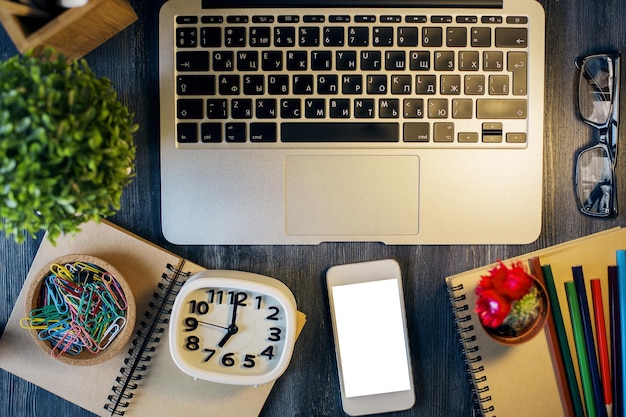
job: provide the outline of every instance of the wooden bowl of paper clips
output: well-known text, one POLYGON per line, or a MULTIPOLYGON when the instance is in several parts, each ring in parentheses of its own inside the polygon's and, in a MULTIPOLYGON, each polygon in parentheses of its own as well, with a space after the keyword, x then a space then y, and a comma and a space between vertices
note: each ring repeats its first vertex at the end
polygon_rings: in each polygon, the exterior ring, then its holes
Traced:
POLYGON ((21 322, 21 327, 28 329, 37 345, 45 352, 61 362, 73 365, 86 366, 104 362, 116 355, 129 341, 133 331, 136 315, 135 301, 129 286, 123 276, 111 265, 102 259, 85 255, 68 255, 53 260, 38 272, 28 291, 26 305, 26 315, 21 322))

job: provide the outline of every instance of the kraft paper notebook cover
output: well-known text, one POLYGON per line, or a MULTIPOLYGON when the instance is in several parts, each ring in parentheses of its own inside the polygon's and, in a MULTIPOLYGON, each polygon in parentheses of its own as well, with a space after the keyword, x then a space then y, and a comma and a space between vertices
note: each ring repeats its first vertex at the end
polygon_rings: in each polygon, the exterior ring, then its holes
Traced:
MULTIPOLYGON (((482 328, 474 309, 476 299, 474 291, 481 276, 494 266, 494 264, 447 277, 446 280, 465 357, 471 376, 472 383, 483 415, 488 417, 497 416, 534 417, 538 416, 567 417, 567 408, 563 401, 562 389, 553 360, 550 337, 546 330, 527 343, 511 347, 501 345, 489 338, 482 328)), ((601 278, 605 312, 609 310, 608 297, 607 266, 616 264, 616 250, 626 248, 626 228, 614 228, 504 261, 508 266, 512 260, 522 261, 527 265, 530 258, 538 256, 542 265, 551 265, 573 361, 577 363, 564 283, 573 279, 571 266, 582 265, 584 273, 587 292, 591 292, 590 279, 601 278)))
MULTIPOLYGON (((51 260, 66 254, 86 254, 98 257, 110 263, 128 280, 137 304, 137 317, 135 331, 143 330, 142 321, 149 321, 142 312, 155 312, 149 302, 159 305, 154 292, 173 301, 176 293, 167 294, 158 285, 176 279, 182 283, 188 275, 204 269, 138 237, 104 220, 101 224, 87 223, 75 237, 61 237, 55 247, 43 239, 0 341, 0 367, 69 401, 99 416, 109 416, 111 407, 118 399, 112 387, 123 385, 127 377, 119 373, 126 359, 134 360, 128 352, 133 346, 132 342, 116 356, 101 364, 90 366, 74 366, 61 363, 43 352, 32 339, 28 331, 20 327, 19 320, 25 316, 26 292, 36 273, 51 260)), ((154 353, 136 352, 142 355, 149 354, 151 358, 145 371, 137 370, 133 375, 142 374, 135 390, 126 390, 125 394, 134 394, 130 399, 121 398, 115 412, 129 416, 171 417, 176 415, 195 416, 258 416, 274 382, 255 387, 224 385, 194 379, 178 369, 169 354, 167 325, 160 323, 157 327, 164 328, 164 333, 158 335, 160 343, 148 343, 148 348, 155 347, 154 353)), ((304 323, 304 315, 300 313, 298 325, 300 331, 304 323)), ((153 336, 143 331, 144 337, 132 337, 140 341, 153 336)))

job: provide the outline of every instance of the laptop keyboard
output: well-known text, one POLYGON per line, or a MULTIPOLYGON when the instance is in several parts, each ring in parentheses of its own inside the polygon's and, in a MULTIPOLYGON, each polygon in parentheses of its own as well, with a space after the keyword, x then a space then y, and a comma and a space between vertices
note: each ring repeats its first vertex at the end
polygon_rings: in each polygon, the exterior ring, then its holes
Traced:
POLYGON ((406 14, 406 9, 355 9, 354 13, 340 15, 335 8, 323 9, 296 9, 278 14, 269 9, 233 9, 205 10, 201 15, 180 15, 175 18, 175 39, 176 139, 178 147, 277 147, 312 146, 314 142, 346 146, 425 147, 525 147, 527 142, 528 84, 528 18, 524 16, 483 15, 421 14, 417 8, 406 14))

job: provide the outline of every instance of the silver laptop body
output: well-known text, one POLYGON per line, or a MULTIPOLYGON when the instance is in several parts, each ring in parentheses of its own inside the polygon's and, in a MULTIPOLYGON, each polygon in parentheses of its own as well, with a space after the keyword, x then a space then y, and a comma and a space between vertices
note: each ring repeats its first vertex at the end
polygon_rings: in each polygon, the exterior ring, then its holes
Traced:
POLYGON ((164 237, 174 244, 315 244, 326 241, 378 241, 390 244, 519 244, 534 241, 541 231, 545 21, 543 9, 535 0, 467 1, 395 1, 328 2, 335 7, 306 7, 297 1, 254 2, 254 7, 233 1, 221 7, 208 0, 170 0, 161 7, 159 25, 160 147, 162 226, 164 237))

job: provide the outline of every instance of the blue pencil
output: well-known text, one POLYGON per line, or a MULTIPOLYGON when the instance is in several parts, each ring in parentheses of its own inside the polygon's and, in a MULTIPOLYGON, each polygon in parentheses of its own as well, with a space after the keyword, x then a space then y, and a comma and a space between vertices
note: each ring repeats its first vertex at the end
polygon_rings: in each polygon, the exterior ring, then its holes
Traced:
POLYGON ((621 402, 620 407, 623 413, 624 409, 624 398, 626 398, 626 383, 624 383, 626 376, 626 304, 626 250, 618 250, 616 253, 618 278, 618 282, 620 321, 619 325, 620 327, 621 351, 621 387, 616 387, 615 395, 621 402))
POLYGON ((604 402, 603 390, 600 377, 598 362, 595 346, 595 341, 591 318, 582 266, 573 266, 572 271, 579 302, 587 355, 589 363, 594 400, 598 417, 608 417, 606 408, 602 406, 604 402))

